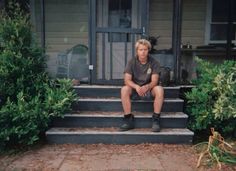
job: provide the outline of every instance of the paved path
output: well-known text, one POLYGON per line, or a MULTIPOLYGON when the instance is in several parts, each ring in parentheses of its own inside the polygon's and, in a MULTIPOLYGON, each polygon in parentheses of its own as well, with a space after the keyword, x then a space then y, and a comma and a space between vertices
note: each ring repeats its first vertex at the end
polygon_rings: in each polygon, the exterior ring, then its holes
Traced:
MULTIPOLYGON (((192 171, 196 170, 197 155, 192 146, 186 145, 176 145, 154 144, 126 145, 107 145, 100 144, 96 145, 43 145, 35 149, 15 155, 9 156, 0 156, 0 171, 5 170, 9 171, 32 170, 38 170, 52 171, 50 170, 69 171, 112 170, 117 171, 140 171, 138 170, 150 171, 154 170, 161 171, 192 171)), ((201 171, 206 169, 197 169, 201 171)))

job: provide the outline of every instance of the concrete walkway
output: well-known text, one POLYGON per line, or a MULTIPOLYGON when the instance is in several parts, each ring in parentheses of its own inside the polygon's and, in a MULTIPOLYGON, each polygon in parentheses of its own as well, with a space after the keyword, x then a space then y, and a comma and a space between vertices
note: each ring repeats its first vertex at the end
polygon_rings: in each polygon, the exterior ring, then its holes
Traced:
POLYGON ((183 171, 206 170, 204 169, 196 169, 196 164, 198 156, 192 146, 186 145, 177 145, 155 144, 125 145, 109 145, 100 144, 96 145, 43 145, 37 148, 16 155, 6 156, 0 156, 0 171, 5 170, 10 171, 33 170, 42 171, 40 170, 50 171, 54 170, 65 171, 75 171, 106 170, 129 171, 144 170, 150 171, 154 170, 161 171, 183 171))

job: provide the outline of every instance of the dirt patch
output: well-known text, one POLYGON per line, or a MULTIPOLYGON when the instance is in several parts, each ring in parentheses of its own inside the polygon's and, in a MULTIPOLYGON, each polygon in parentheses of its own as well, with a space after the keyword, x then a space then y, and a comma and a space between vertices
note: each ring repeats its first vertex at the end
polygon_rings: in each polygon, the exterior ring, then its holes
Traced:
MULTIPOLYGON (((196 170, 196 166, 198 155, 191 145, 181 145, 159 144, 150 144, 128 145, 107 145, 103 144, 89 145, 83 145, 65 144, 63 145, 43 145, 39 148, 30 150, 20 154, 8 156, 6 155, 1 155, 0 160, 1 170, 67 170, 131 170, 153 170, 174 171, 210 170, 216 170, 216 168, 212 168, 202 167, 196 170)), ((234 170, 236 167, 223 166, 223 170, 234 170)))

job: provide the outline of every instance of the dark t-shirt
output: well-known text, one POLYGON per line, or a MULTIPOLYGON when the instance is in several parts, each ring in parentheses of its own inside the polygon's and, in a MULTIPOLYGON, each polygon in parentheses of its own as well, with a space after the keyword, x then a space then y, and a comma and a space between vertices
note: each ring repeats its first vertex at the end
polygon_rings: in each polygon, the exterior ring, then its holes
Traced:
POLYGON ((125 69, 124 73, 128 73, 128 74, 132 75, 132 81, 137 84, 141 86, 147 84, 151 82, 151 75, 154 74, 159 74, 160 72, 160 64, 155 59, 150 56, 149 56, 146 64, 141 64, 138 59, 137 57, 131 59, 128 63, 125 69))

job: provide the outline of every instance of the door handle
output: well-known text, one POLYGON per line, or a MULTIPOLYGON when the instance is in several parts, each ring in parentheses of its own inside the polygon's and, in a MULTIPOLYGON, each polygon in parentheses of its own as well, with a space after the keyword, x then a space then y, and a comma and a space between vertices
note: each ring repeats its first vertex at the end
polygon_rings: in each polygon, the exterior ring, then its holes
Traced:
POLYGON ((142 27, 142 35, 145 35, 146 31, 145 27, 142 27))

